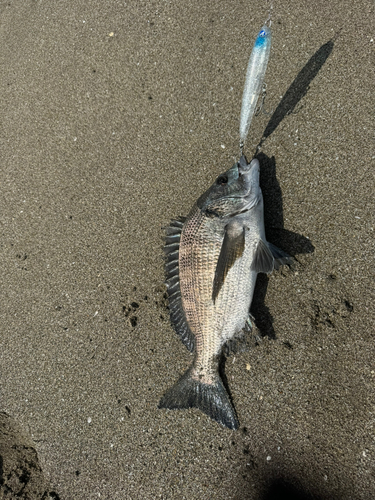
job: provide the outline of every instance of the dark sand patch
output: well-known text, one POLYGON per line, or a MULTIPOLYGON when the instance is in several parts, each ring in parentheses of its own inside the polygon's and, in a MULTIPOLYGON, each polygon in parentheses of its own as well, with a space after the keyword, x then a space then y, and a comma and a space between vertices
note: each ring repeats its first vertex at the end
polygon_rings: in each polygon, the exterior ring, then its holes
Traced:
POLYGON ((59 496, 55 493, 48 490, 38 458, 34 443, 31 440, 14 421, 10 416, 3 412, 0 412, 0 498, 3 500, 9 499, 36 500, 58 500, 59 496))

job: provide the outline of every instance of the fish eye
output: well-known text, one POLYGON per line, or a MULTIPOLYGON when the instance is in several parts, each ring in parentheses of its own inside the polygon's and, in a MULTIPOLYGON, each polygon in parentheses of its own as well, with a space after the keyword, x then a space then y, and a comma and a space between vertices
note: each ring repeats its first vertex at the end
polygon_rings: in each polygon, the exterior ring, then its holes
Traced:
POLYGON ((264 37, 266 34, 265 30, 261 30, 259 33, 259 36, 264 37))
POLYGON ((216 183, 218 184, 216 185, 224 185, 228 183, 228 177, 225 175, 220 175, 217 179, 216 183))

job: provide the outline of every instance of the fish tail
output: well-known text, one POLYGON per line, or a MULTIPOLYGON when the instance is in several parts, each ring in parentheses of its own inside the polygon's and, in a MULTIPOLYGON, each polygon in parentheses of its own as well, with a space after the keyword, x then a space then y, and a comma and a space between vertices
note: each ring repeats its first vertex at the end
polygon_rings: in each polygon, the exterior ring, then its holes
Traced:
POLYGON ((239 422, 234 408, 227 392, 218 374, 216 375, 212 384, 203 383, 192 377, 191 368, 177 381, 175 385, 170 388, 162 398, 158 406, 159 408, 176 409, 185 409, 193 407, 197 408, 222 425, 234 430, 239 428, 239 422))

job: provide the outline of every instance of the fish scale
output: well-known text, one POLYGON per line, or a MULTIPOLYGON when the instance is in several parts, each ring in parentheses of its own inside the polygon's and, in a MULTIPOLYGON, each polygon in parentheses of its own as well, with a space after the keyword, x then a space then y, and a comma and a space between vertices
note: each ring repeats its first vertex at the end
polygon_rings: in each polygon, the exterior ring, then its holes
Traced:
MULTIPOLYGON (((209 373, 209 368, 212 364, 212 359, 220 354, 223 343, 233 335, 233 328, 239 331, 244 327, 251 299, 245 289, 252 288, 253 281, 250 276, 251 255, 245 257, 241 260, 230 270, 221 294, 215 304, 212 301, 212 286, 216 267, 224 236, 224 230, 219 228, 212 230, 212 221, 203 214, 198 207, 195 207, 188 219, 182 231, 180 246, 180 259, 179 263, 182 303, 187 321, 195 335, 196 341, 197 358, 195 363, 196 367, 203 366, 204 373, 209 373), (241 295, 248 297, 247 301, 239 300, 241 295)), ((206 376, 206 383, 212 383, 215 379, 213 372, 208 380, 206 376)))
POLYGON ((175 385, 169 389, 159 403, 159 407, 172 409, 197 407, 218 422, 232 429, 238 428, 239 424, 234 407, 219 375, 219 359, 225 344, 242 335, 249 319, 249 311, 258 272, 269 272, 283 264, 290 263, 290 257, 281 250, 268 243, 265 238, 262 195, 259 184, 259 161, 255 159, 249 164, 243 155, 239 162, 219 177, 210 189, 199 198, 184 222, 174 220, 167 230, 165 251, 167 256, 166 272, 172 324, 189 350, 194 351, 194 360, 191 366, 175 385))
POLYGON ((198 376, 199 365, 202 365, 205 383, 212 383, 214 379, 209 366, 212 353, 217 350, 217 339, 210 333, 210 327, 213 323, 213 312, 209 306, 211 297, 213 276, 215 269, 215 265, 220 249, 217 243, 207 230, 205 218, 196 206, 190 215, 182 231, 180 247, 179 269, 182 303, 186 319, 195 336, 197 356, 193 375, 198 376))

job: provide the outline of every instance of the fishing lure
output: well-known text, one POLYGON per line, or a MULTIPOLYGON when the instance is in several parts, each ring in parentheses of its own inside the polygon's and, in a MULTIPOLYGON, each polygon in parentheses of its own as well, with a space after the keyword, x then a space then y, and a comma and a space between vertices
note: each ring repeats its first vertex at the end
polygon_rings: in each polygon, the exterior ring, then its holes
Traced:
POLYGON ((265 24, 261 29, 255 41, 248 65, 247 69, 245 85, 243 93, 240 120, 240 144, 241 152, 250 127, 262 86, 269 58, 271 46, 271 29, 265 24))

